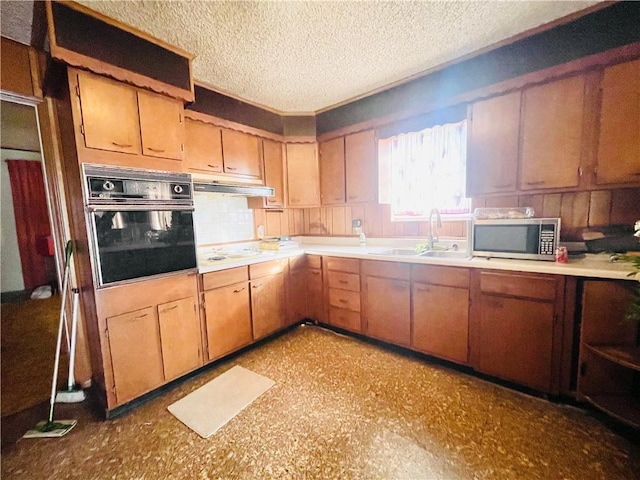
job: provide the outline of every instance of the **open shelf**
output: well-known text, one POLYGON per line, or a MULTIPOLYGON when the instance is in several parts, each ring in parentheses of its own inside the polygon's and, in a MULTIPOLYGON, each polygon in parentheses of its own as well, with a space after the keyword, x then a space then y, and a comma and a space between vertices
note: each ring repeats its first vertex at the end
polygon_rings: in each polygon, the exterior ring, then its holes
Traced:
POLYGON ((640 428, 640 400, 631 396, 599 394, 597 395, 584 395, 584 398, 590 403, 599 409, 625 423, 635 428, 640 428))
POLYGON ((610 361, 625 367, 640 371, 640 347, 630 346, 632 345, 603 345, 585 344, 586 347, 594 353, 610 361))

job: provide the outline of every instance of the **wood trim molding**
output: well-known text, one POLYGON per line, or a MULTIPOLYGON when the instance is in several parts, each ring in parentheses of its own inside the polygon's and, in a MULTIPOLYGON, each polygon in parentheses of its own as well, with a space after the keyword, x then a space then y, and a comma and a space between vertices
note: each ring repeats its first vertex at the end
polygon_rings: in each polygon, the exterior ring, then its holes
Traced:
MULTIPOLYGON (((47 23, 49 31, 50 53, 53 58, 74 67, 84 69, 139 87, 148 89, 155 92, 188 102, 193 102, 195 98, 193 77, 190 73, 190 90, 180 88, 99 60, 73 51, 58 45, 56 41, 55 26, 53 18, 52 0, 46 0, 46 7, 47 23)), ((61 1, 65 6, 132 34, 140 38, 186 58, 189 64, 189 71, 191 72, 192 61, 195 55, 189 53, 127 25, 105 16, 72 1, 61 1)))
POLYGON ((178 88, 152 79, 148 77, 101 61, 52 44, 51 47, 51 53, 52 57, 65 63, 72 67, 88 70, 94 73, 106 76, 122 82, 130 84, 137 87, 143 88, 181 100, 185 102, 193 102, 195 98, 194 92, 178 88))
POLYGON ((269 132, 249 126, 214 116, 191 110, 185 110, 184 113, 185 118, 210 124, 229 129, 272 140, 282 142, 284 141, 284 137, 281 135, 269 132))
POLYGON ((344 127, 318 136, 318 141, 324 141, 365 130, 373 129, 462 103, 467 103, 490 97, 504 94, 533 85, 544 83, 564 77, 600 68, 630 60, 640 57, 640 41, 630 44, 549 68, 531 73, 458 95, 439 102, 421 106, 417 108, 373 119, 344 127))

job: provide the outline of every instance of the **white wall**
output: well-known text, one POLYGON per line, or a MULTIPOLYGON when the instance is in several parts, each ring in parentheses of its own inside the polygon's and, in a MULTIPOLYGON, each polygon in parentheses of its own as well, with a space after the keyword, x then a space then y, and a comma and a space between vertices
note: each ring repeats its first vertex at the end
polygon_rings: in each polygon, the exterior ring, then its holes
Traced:
POLYGON ((0 248, 0 291, 4 292, 24 290, 24 285, 16 229, 11 188, 6 159, 32 160, 41 161, 41 153, 14 150, 0 149, 1 158, 0 185, 0 235, 1 239, 0 248))
POLYGON ((217 243, 223 243, 253 239, 253 211, 248 208, 247 197, 233 196, 218 193, 204 192, 194 192, 194 199, 195 209, 194 216, 195 232, 198 245, 205 245, 217 243))

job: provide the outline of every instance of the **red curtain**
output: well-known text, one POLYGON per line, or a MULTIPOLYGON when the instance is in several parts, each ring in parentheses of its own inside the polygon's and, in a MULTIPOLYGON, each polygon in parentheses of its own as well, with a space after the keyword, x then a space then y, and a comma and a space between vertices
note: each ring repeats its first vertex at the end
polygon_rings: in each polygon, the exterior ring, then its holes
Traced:
POLYGON ((38 254, 36 250, 36 242, 38 237, 47 236, 51 234, 41 161, 13 160, 7 160, 12 193, 18 242, 24 281, 25 289, 32 289, 48 282, 45 258, 38 254))

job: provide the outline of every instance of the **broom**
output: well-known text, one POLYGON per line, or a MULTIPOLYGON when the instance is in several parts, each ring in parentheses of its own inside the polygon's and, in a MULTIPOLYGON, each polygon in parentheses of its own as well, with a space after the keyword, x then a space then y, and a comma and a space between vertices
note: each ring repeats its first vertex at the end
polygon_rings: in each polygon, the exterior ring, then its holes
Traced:
POLYGON ((67 292, 70 270, 70 260, 73 249, 73 245, 72 241, 68 241, 65 250, 65 262, 63 280, 63 284, 58 332, 53 374, 50 401, 49 415, 47 421, 42 421, 37 423, 34 428, 26 432, 23 438, 34 438, 61 437, 67 433, 77 424, 77 420, 62 420, 54 421, 53 418, 56 395, 59 364, 60 360, 61 346, 65 312, 67 292))

